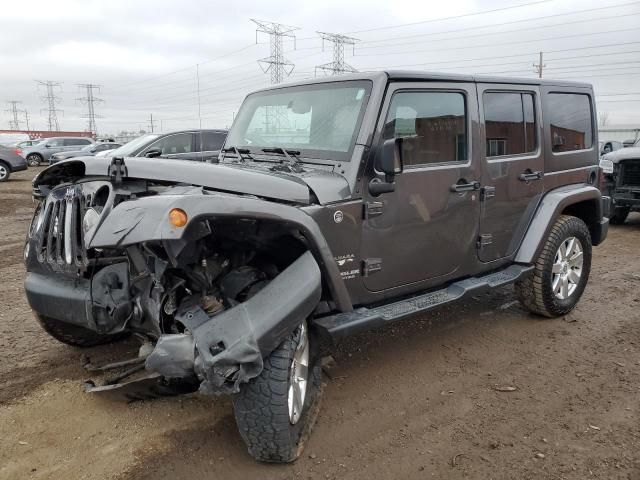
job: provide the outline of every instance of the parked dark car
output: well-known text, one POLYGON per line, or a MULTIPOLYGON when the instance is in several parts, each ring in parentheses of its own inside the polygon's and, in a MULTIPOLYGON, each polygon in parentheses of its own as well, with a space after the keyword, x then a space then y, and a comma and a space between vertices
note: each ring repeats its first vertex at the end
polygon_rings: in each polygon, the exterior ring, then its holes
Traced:
POLYGON ((615 151, 604 156, 600 162, 604 175, 603 193, 611 197, 612 210, 610 219, 612 224, 623 224, 631 211, 640 211, 640 140, 636 145, 615 151))
POLYGON ((51 155, 49 162, 50 165, 66 159, 82 156, 95 156, 97 153, 109 150, 113 150, 122 146, 121 144, 108 142, 110 143, 102 143, 90 144, 79 150, 73 151, 62 152, 51 155))
POLYGON ((25 159, 17 153, 17 149, 8 147, 0 146, 0 182, 7 181, 13 172, 21 171, 27 169, 27 164, 25 159))
MULTIPOLYGON (((75 158, 49 167, 33 180, 36 209, 26 244, 26 295, 38 321, 51 336, 71 345, 88 346, 109 342, 133 332, 145 342, 138 357, 126 360, 128 370, 106 384, 87 384, 88 392, 146 399, 156 394, 192 392, 232 395, 236 423, 252 457, 265 462, 292 462, 300 455, 317 414, 321 382, 320 360, 335 339, 384 325, 512 283, 525 309, 545 318, 567 316, 580 300, 589 278, 593 247, 606 240, 608 201, 597 187, 599 154, 593 89, 589 84, 561 81, 400 72, 375 72, 312 80, 250 93, 239 110, 218 162, 177 162, 161 158, 75 158)), ((180 154, 156 140, 145 152, 180 154)), ((165 145, 193 145, 171 141, 165 145)))
POLYGON ((48 160, 54 154, 61 152, 76 151, 84 147, 95 143, 91 138, 83 137, 53 137, 44 140, 36 145, 22 149, 22 156, 26 159, 29 166, 37 166, 41 163, 48 160))
POLYGON ((215 162, 225 141, 227 130, 185 130, 162 134, 146 134, 131 141, 108 154, 109 157, 148 157, 153 158, 160 157, 164 158, 215 162))

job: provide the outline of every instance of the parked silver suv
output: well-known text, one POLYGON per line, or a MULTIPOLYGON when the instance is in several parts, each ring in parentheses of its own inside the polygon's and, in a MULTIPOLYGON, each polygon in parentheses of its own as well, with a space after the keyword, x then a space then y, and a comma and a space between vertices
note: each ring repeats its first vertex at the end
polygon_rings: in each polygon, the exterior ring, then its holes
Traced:
POLYGON ((84 147, 95 143, 91 138, 85 137, 52 137, 44 140, 36 145, 23 149, 22 156, 26 159, 29 166, 37 166, 44 161, 48 161, 52 154, 67 151, 77 151, 84 147))

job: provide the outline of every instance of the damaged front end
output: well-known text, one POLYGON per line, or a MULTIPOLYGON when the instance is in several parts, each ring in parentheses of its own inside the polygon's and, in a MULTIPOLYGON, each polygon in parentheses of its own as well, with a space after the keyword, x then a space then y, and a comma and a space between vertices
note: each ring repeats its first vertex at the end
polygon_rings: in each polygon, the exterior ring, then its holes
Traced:
POLYGON ((103 385, 88 384, 88 391, 111 392, 123 389, 127 398, 146 398, 145 388, 161 394, 198 390, 211 394, 239 392, 240 385, 261 374, 264 358, 322 304, 321 265, 326 243, 307 238, 315 223, 295 206, 269 202, 256 197, 213 192, 203 188, 135 180, 118 182, 84 179, 78 182, 59 185, 44 191, 30 229, 25 254, 28 274, 25 283, 28 300, 35 313, 107 336, 131 332, 148 340, 153 347, 146 350, 122 376, 103 385), (187 225, 177 226, 169 223, 169 211, 179 209, 188 215, 187 225))

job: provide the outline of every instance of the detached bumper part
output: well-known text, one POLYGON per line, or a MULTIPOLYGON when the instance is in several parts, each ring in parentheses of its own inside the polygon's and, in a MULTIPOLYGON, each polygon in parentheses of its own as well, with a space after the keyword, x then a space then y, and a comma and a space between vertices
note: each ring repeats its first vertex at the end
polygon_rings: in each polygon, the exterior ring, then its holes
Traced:
POLYGON ((315 308, 321 297, 321 273, 317 263, 310 252, 306 252, 249 300, 210 319, 199 304, 182 304, 175 318, 185 325, 190 333, 179 335, 162 335, 146 362, 147 370, 158 373, 167 379, 196 374, 201 381, 200 390, 203 394, 238 393, 240 384, 247 382, 260 374, 263 368, 263 358, 274 350, 315 308))

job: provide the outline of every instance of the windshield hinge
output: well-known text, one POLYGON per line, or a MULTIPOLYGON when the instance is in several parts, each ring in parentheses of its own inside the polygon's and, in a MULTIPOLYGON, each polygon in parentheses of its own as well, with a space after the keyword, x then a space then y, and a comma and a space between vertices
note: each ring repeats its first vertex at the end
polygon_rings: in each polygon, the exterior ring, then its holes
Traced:
POLYGON ((373 201, 375 202, 368 202, 364 204, 363 219, 367 219, 381 215, 382 215, 384 206, 383 202, 373 201))
POLYGON ((368 258, 363 260, 362 273, 363 276, 366 277, 374 273, 382 270, 382 258, 368 258))
POLYGON ((119 187, 122 183, 122 179, 128 177, 127 168, 125 165, 123 157, 114 157, 111 162, 108 169, 108 175, 110 179, 114 186, 119 187))

